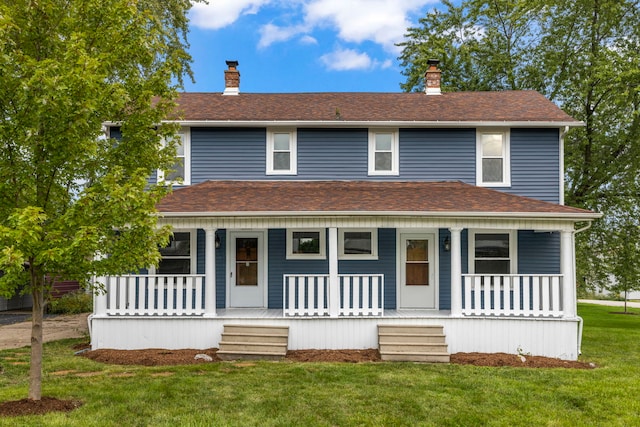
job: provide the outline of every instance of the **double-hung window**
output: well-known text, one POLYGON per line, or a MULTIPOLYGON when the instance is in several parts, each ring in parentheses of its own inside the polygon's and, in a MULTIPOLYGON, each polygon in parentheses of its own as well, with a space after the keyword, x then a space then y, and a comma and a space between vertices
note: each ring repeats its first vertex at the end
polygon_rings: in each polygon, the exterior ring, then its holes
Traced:
POLYGON ((472 274, 511 274, 517 272, 516 261, 516 236, 515 232, 509 231, 470 231, 470 264, 469 269, 472 274))
POLYGON ((159 183, 186 185, 190 185, 190 130, 187 128, 182 128, 176 135, 176 161, 168 171, 158 170, 157 176, 159 183))
POLYGON ((267 129, 267 143, 266 152, 267 160, 266 171, 267 175, 297 175, 297 133, 295 129, 267 129))
POLYGON ((477 130, 477 152, 476 179, 477 185, 491 187, 501 187, 510 186, 510 135, 508 130, 477 130))
POLYGON ((368 175, 399 175, 399 134, 397 129, 369 129, 369 136, 368 161, 368 175))
POLYGON ((339 259, 378 259, 378 242, 377 229, 339 229, 338 249, 339 259))
POLYGON ((287 259, 326 259, 326 231, 323 229, 295 230, 287 229, 287 259))
POLYGON ((193 266, 195 249, 194 247, 195 241, 195 233, 187 231, 175 232, 171 237, 168 245, 159 249, 160 253, 162 257, 156 269, 155 270, 156 274, 172 274, 176 275, 191 274, 195 267, 193 266))

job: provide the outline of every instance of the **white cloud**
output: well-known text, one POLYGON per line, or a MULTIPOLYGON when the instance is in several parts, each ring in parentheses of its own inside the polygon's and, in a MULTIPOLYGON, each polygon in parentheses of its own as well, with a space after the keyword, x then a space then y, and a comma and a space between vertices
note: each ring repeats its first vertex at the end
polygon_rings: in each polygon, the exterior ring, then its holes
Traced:
POLYGON ((311 27, 324 26, 332 27, 337 30, 339 39, 347 42, 360 43, 367 41, 372 41, 383 46, 388 51, 398 51, 394 44, 401 41, 407 28, 412 25, 408 18, 409 13, 418 11, 428 4, 438 3, 438 0, 352 0, 348 1, 340 0, 309 0, 305 9, 305 20, 311 27))
POLYGON ((320 61, 330 70, 339 71, 356 70, 369 69, 373 67, 375 63, 368 54, 356 51, 357 50, 340 48, 332 52, 321 56, 320 61))
POLYGON ((284 42, 304 32, 304 28, 299 26, 285 27, 280 27, 270 23, 263 26, 259 29, 261 36, 258 45, 259 48, 264 48, 276 42, 284 42))
POLYGON ((257 14, 261 7, 272 2, 274 0, 209 0, 209 4, 198 3, 193 6, 190 13, 191 23, 197 27, 205 29, 219 29, 232 24, 242 15, 251 14, 257 14))
POLYGON ((305 35, 300 38, 300 42, 303 44, 311 45, 312 44, 316 45, 318 44, 318 40, 315 38, 309 35, 305 35))

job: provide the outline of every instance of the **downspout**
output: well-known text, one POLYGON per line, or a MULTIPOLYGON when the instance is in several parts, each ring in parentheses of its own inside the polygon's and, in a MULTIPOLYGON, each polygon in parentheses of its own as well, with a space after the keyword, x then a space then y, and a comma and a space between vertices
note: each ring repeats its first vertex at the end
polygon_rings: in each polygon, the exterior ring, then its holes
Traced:
MULTIPOLYGON (((582 340, 583 324, 583 320, 580 316, 576 316, 578 320, 578 355, 582 354, 581 348, 582 340)), ((579 229, 574 231, 574 235, 587 230, 591 227, 592 223, 592 221, 588 221, 587 225, 579 229)), ((574 263, 575 261, 575 239, 574 241, 574 263)))

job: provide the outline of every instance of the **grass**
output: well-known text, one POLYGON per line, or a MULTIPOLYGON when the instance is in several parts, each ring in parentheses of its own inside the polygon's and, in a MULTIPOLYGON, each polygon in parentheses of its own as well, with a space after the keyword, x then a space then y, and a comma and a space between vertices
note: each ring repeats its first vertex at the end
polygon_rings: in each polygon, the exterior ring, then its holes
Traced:
MULTIPOLYGON (((640 316, 610 314, 617 308, 582 304, 578 311, 585 321, 582 359, 595 362, 600 368, 593 370, 501 368, 401 363, 347 364, 313 363, 221 363, 166 367, 147 367, 104 365, 74 355, 70 346, 79 340, 66 340, 47 344, 45 350, 44 396, 83 400, 84 406, 70 413, 0 419, 0 426, 299 426, 592 426, 638 426, 640 378, 640 316)), ((27 395, 28 377, 28 351, 24 349, 0 351, 0 401, 20 399, 27 395)))

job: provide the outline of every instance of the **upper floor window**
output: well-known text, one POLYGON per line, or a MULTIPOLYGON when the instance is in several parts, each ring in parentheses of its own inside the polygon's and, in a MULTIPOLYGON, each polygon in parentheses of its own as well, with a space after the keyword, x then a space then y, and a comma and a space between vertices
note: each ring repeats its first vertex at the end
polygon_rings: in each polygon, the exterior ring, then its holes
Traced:
POLYGON ((369 175, 399 175, 399 138, 397 129, 373 129, 369 131, 368 170, 369 175))
POLYGON ((158 170, 158 182, 161 183, 184 185, 190 185, 190 132, 188 128, 183 128, 176 134, 176 161, 168 171, 158 170))
POLYGON ((516 261, 516 236, 515 232, 509 231, 471 231, 469 240, 470 244, 470 264, 469 269, 472 274, 513 274, 517 272, 516 261))
POLYGON ((476 179, 477 185, 484 186, 510 186, 510 139, 508 130, 478 130, 477 135, 477 152, 476 179))
POLYGON ((293 175, 297 174, 297 135, 295 129, 267 129, 267 164, 266 173, 269 175, 293 175))
POLYGON ((295 230, 287 229, 287 259, 324 259, 326 256, 326 233, 324 229, 304 230, 295 230))
POLYGON ((159 250, 162 257, 154 274, 172 274, 176 275, 187 274, 191 274, 195 269, 195 256, 195 234, 187 230, 182 232, 174 232, 170 239, 169 244, 159 250))
POLYGON ((338 249, 339 259, 378 259, 378 244, 377 229, 339 229, 338 249))

